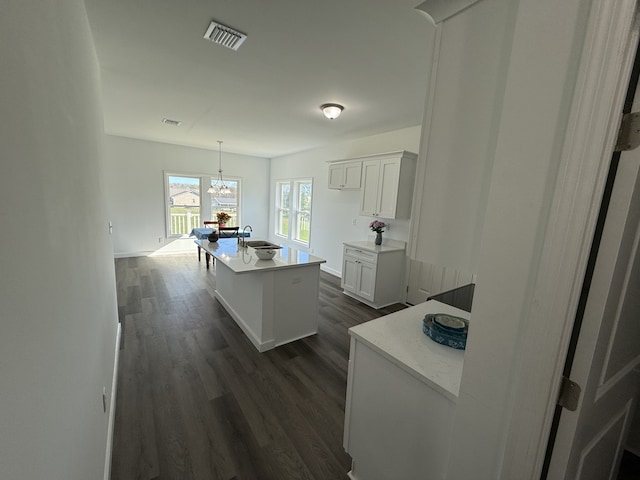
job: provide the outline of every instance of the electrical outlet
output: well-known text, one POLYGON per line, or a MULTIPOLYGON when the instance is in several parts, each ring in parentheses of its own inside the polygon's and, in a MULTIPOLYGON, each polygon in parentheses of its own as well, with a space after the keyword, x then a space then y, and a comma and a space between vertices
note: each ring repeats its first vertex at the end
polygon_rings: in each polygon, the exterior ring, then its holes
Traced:
POLYGON ((103 386, 102 399, 103 406, 103 410, 106 414, 107 408, 107 398, 106 387, 103 386))
POLYGON ((108 226, 108 231, 110 235, 112 234, 113 230, 113 225, 111 221, 109 221, 108 226))
POLYGON ((158 243, 162 244, 163 242, 163 237, 158 237, 158 243))
POLYGON ((354 218, 352 221, 352 225, 355 226, 357 226, 357 218, 354 218))

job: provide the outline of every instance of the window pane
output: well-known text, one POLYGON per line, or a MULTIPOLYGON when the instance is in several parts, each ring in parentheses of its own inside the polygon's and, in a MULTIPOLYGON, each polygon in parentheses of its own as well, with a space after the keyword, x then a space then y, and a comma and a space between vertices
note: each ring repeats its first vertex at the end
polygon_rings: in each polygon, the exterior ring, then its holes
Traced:
POLYGON ((280 184, 280 208, 289 209, 290 205, 290 194, 291 186, 289 182, 280 184))
POLYGON ((178 176, 169 175, 168 177, 170 231, 170 235, 174 235, 189 234, 193 228, 200 226, 200 178, 196 177, 178 176))
POLYGON ((296 222, 296 234, 295 239, 302 242, 307 243, 309 242, 310 220, 310 216, 305 212, 298 212, 296 222))
POLYGON ((240 221, 238 211, 238 207, 240 195, 240 182, 237 180, 231 180, 225 179, 224 182, 229 189, 229 193, 214 193, 210 194, 211 198, 211 202, 212 220, 217 221, 216 213, 224 212, 230 216, 230 219, 225 222, 225 226, 240 226, 240 221))
POLYGON ((310 218, 311 202, 312 186, 310 182, 297 182, 296 185, 298 194, 297 203, 296 226, 294 239, 309 244, 310 228, 310 218))
POLYGON ((289 232, 289 209, 280 209, 278 217, 278 229, 277 233, 278 233, 284 236, 288 236, 289 232))
POLYGON ((291 186, 290 182, 277 182, 277 206, 276 208, 277 214, 276 233, 284 236, 289 236, 289 214, 291 190, 291 186))

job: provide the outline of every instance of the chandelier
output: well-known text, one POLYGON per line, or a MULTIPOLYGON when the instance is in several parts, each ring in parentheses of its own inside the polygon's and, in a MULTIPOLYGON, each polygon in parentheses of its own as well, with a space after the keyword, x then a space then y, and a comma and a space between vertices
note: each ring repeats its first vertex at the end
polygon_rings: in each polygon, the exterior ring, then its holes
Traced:
POLYGON ((231 193, 231 190, 225 183, 222 175, 223 171, 221 165, 221 149, 222 141, 218 140, 217 142, 219 145, 219 160, 218 177, 210 187, 207 191, 207 193, 214 194, 222 194, 222 195, 231 193))

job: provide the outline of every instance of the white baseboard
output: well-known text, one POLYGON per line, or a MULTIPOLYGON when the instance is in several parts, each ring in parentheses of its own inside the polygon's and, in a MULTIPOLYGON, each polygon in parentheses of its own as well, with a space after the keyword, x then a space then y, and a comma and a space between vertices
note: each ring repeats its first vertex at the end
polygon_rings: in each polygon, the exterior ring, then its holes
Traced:
POLYGON ((321 270, 336 277, 341 278, 341 272, 340 272, 329 267, 327 267, 323 264, 321 264, 320 267, 321 270))
POLYGON ((152 251, 141 251, 137 252, 134 252, 114 253, 114 258, 124 258, 135 257, 148 256, 153 253, 155 252, 152 251))
POLYGON ((116 395, 120 347, 121 333, 121 324, 118 322, 116 337, 116 343, 114 361, 114 368, 112 378, 111 393, 109 405, 109 412, 106 449, 104 471, 104 480, 110 479, 113 442, 115 415, 116 395))

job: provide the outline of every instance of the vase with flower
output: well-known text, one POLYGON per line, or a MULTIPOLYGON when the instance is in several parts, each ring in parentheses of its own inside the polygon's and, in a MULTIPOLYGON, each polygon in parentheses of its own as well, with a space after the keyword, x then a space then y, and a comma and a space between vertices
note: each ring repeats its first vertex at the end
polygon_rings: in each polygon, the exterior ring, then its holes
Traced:
POLYGON ((225 227, 226 223, 231 219, 231 216, 225 212, 217 212, 216 215, 219 227, 225 227))
POLYGON ((378 220, 374 220, 369 224, 369 228, 374 232, 376 232, 375 242, 374 240, 375 245, 381 245, 382 243, 382 233, 384 232, 383 228, 387 225, 383 222, 378 220))

